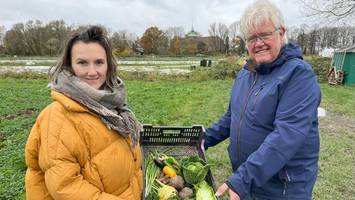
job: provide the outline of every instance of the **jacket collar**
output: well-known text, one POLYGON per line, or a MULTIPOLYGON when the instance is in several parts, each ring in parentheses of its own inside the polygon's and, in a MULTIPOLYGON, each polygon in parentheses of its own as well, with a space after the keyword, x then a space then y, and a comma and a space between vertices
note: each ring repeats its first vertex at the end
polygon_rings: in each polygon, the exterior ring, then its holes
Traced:
POLYGON ((88 109, 77 102, 68 97, 61 93, 54 90, 51 91, 51 96, 53 100, 58 102, 64 106, 67 110, 77 112, 90 112, 88 109))
MULTIPOLYGON (((301 48, 297 45, 293 43, 288 43, 281 48, 278 58, 271 63, 263 64, 256 65, 255 68, 256 72, 260 74, 267 74, 271 73, 274 68, 281 66, 287 61, 294 58, 298 58, 303 59, 302 54, 301 48)), ((248 66, 252 64, 252 60, 250 59, 248 59, 246 65, 245 63, 244 69, 249 70, 248 66)))

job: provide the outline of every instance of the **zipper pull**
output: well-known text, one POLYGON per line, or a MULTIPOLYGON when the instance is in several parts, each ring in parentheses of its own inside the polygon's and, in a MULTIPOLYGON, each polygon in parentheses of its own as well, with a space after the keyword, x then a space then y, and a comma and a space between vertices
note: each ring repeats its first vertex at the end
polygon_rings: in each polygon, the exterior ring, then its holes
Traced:
POLYGON ((285 171, 288 183, 289 181, 290 183, 291 179, 286 169, 285 171))

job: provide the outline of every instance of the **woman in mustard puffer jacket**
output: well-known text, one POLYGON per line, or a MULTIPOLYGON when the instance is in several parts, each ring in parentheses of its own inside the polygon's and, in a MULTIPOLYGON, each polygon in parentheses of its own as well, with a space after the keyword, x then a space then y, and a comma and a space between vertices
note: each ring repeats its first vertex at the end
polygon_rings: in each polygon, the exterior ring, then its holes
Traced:
POLYGON ((25 179, 26 191, 27 200, 57 199, 74 200, 86 199, 114 200, 133 200, 140 199, 142 190, 141 152, 138 143, 141 126, 132 113, 126 106, 126 94, 123 82, 116 75, 116 64, 107 38, 100 27, 93 26, 83 32, 75 34, 70 38, 59 62, 50 70, 52 103, 43 110, 38 117, 32 129, 27 142, 25 152, 27 170, 25 179))

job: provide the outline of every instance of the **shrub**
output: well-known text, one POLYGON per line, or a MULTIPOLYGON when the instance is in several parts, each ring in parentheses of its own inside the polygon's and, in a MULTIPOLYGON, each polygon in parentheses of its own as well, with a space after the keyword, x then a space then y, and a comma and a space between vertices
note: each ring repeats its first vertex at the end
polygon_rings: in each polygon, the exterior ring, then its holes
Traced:
POLYGON ((234 78, 236 75, 242 68, 244 64, 244 59, 239 57, 231 56, 229 57, 227 57, 227 59, 220 61, 217 65, 212 68, 212 77, 215 79, 219 79, 234 78))
POLYGON ((327 75, 330 67, 331 59, 329 58, 322 57, 316 56, 312 55, 314 56, 305 56, 305 60, 312 66, 314 71, 317 76, 319 82, 322 83, 327 82, 327 75))
POLYGON ((197 70, 191 73, 191 79, 198 80, 219 79, 223 80, 229 78, 235 78, 236 74, 241 70, 245 62, 243 57, 230 56, 220 61, 217 64, 209 68, 200 68, 197 70))

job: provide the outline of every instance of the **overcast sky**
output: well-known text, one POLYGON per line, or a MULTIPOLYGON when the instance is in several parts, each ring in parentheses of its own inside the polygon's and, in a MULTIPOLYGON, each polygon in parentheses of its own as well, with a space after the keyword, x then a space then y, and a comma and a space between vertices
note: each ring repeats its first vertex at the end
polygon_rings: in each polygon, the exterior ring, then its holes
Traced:
MULTIPOLYGON (((53 20, 63 19, 68 25, 91 24, 101 24, 114 31, 126 30, 139 36, 150 26, 157 26, 163 30, 173 26, 179 26, 183 27, 186 33, 190 30, 193 23, 194 29, 204 35, 208 35, 208 31, 209 25, 215 22, 220 22, 229 26, 233 22, 238 20, 246 6, 253 2, 250 0, 0 0, 0 25, 4 26, 9 30, 15 23, 24 22, 37 19, 46 23, 53 20)), ((299 0, 272 0, 283 12, 287 26, 297 26, 307 22, 305 17, 301 16, 299 0)))

